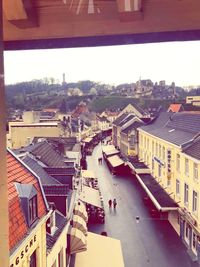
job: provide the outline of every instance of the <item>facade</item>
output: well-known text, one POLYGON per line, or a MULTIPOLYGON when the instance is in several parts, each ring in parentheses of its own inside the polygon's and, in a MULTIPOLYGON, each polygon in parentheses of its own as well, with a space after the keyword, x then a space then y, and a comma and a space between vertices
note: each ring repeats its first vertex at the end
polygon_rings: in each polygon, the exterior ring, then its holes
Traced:
POLYGON ((108 130, 110 128, 110 124, 111 124, 109 120, 104 116, 100 117, 98 119, 98 126, 99 130, 104 131, 108 130))
POLYGON ((186 104, 191 104, 195 106, 200 106, 200 96, 187 96, 186 99, 186 104))
POLYGON ((200 218, 199 191, 200 189, 199 184, 200 160, 198 147, 200 149, 198 136, 200 131, 200 114, 181 113, 172 114, 168 113, 161 113, 160 117, 155 120, 150 124, 139 128, 139 159, 147 165, 153 177, 160 185, 167 194, 177 203, 179 207, 177 210, 171 209, 168 210, 167 217, 169 221, 176 231, 195 259, 198 259, 200 254, 199 242, 200 232, 200 218))
POLYGON ((10 267, 21 266, 29 266, 33 267, 40 266, 46 266, 46 222, 51 214, 48 210, 48 205, 42 190, 40 182, 34 174, 20 161, 16 157, 12 152, 8 151, 7 156, 8 184, 9 208, 9 237, 10 259, 10 267))
POLYGON ((138 130, 137 128, 145 124, 141 121, 141 120, 136 117, 134 122, 130 125, 121 131, 120 144, 120 150, 123 156, 127 156, 125 157, 132 156, 137 156, 139 151, 138 144, 139 140, 138 139, 138 130))

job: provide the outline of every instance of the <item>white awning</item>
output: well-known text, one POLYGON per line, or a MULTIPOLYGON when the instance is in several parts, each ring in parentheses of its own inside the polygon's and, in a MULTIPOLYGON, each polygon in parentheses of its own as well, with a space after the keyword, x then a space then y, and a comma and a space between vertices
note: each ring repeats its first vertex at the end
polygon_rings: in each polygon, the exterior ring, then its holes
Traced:
POLYGON ((82 170, 81 173, 83 178, 95 178, 95 175, 93 171, 89 170, 82 170))
POLYGON ((121 246, 120 240, 119 240, 112 238, 99 235, 89 232, 87 238, 87 250, 83 252, 76 254, 74 267, 124 267, 124 263, 121 246))
POLYGON ((116 167, 121 165, 125 163, 124 162, 118 155, 113 155, 115 156, 112 156, 107 159, 109 163, 110 163, 112 167, 116 167))
POLYGON ((94 206, 102 208, 101 197, 99 191, 99 190, 94 189, 90 187, 83 185, 82 188, 82 190, 79 196, 80 200, 81 200, 86 203, 90 204, 94 206))
POLYGON ((69 233, 70 243, 69 241, 70 249, 70 254, 73 254, 84 251, 87 249, 86 242, 86 237, 83 233, 83 232, 76 228, 71 228, 69 233))
POLYGON ((102 146, 102 152, 105 152, 103 153, 110 151, 115 150, 115 146, 113 145, 104 145, 106 146, 102 146))
POLYGON ((77 215, 83 218, 86 222, 88 221, 88 217, 85 205, 82 201, 79 200, 77 204, 75 205, 74 210, 74 215, 77 215))
POLYGON ((73 218, 73 224, 72 224, 74 228, 76 228, 83 232, 85 236, 86 234, 87 236, 87 225, 85 220, 81 217, 77 215, 74 215, 73 218))
POLYGON ((87 143, 91 142, 93 138, 88 137, 84 139, 83 142, 87 143))

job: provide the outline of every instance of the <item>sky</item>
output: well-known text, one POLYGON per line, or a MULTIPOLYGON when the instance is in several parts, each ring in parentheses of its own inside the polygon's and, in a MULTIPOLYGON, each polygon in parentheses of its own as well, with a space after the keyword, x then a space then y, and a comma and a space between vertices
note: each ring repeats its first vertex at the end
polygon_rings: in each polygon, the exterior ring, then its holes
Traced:
POLYGON ((14 51, 8 51, 4 53, 5 71, 5 83, 9 84, 36 79, 41 79, 45 77, 53 77, 61 83, 64 72, 66 77, 66 82, 75 82, 83 80, 88 80, 116 85, 122 83, 132 83, 137 81, 141 76, 141 79, 151 79, 154 83, 164 79, 170 85, 173 81, 177 86, 200 85, 200 41, 189 41, 187 42, 175 42, 131 45, 84 48, 72 48, 62 49, 40 50, 14 51))

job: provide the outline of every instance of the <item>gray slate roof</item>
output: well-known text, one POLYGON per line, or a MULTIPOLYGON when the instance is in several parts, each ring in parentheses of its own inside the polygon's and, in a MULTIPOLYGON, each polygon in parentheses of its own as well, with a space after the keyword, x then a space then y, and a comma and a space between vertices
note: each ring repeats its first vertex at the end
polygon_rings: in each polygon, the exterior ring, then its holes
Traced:
POLYGON ((36 160, 33 159, 27 155, 23 160, 28 166, 31 169, 39 176, 41 181, 42 185, 49 185, 47 184, 51 185, 60 184, 60 182, 55 179, 48 174, 43 168, 40 164, 38 164, 36 160))
POLYGON ((113 123, 115 126, 118 126, 121 121, 124 120, 127 115, 127 113, 125 113, 123 114, 116 119, 113 123))
POLYGON ((180 146, 192 140, 200 131, 200 114, 189 114, 184 112, 171 114, 172 113, 162 112, 159 117, 154 120, 149 124, 140 128, 149 133, 164 140, 174 144, 180 146))
POLYGON ((50 253, 50 251, 51 251, 53 247, 63 230, 67 223, 67 219, 59 212, 57 210, 55 211, 56 215, 55 213, 56 221, 56 225, 57 229, 53 235, 49 235, 51 234, 47 233, 46 236, 47 252, 50 253))
POLYGON ((145 124, 143 122, 135 121, 133 123, 124 129, 123 128, 122 133, 125 133, 126 134, 133 129, 136 129, 141 126, 145 124))
POLYGON ((200 160, 200 140, 198 137, 198 140, 194 141, 190 146, 183 150, 183 151, 185 154, 190 156, 198 160, 200 160))
POLYGON ((136 116, 132 114, 126 114, 127 116, 120 122, 118 126, 122 126, 126 124, 128 122, 136 116))
POLYGON ((25 147, 21 149, 15 150, 16 153, 20 154, 20 152, 24 152, 26 151, 31 153, 32 154, 47 166, 56 167, 62 167, 66 166, 63 160, 63 157, 54 149, 53 145, 49 144, 47 141, 43 141, 36 144, 25 147))

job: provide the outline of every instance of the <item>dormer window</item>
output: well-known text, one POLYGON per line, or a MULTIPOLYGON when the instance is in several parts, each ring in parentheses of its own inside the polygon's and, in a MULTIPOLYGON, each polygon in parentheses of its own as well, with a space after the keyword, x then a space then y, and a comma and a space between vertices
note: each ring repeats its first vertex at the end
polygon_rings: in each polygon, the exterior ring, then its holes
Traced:
POLYGON ((27 184, 15 183, 16 187, 20 200, 21 204, 26 220, 28 226, 31 227, 31 226, 36 220, 38 216, 37 194, 37 191, 34 185, 32 184, 27 184))
POLYGON ((31 225, 36 219, 38 215, 37 210, 37 195, 33 196, 30 200, 29 198, 29 221, 31 225))

